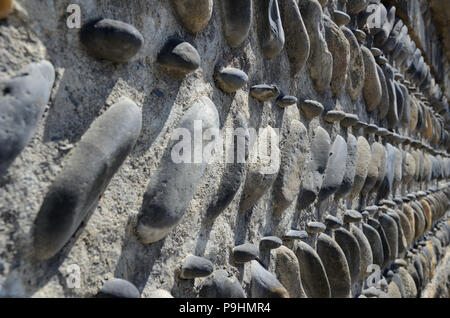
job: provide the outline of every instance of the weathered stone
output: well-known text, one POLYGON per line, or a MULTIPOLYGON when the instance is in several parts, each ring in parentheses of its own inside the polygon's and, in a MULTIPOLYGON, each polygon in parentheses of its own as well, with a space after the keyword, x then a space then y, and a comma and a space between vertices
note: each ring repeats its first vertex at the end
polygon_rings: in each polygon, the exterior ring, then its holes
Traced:
POLYGON ((95 120, 72 151, 70 157, 66 160, 62 170, 51 186, 43 202, 34 224, 33 231, 33 243, 35 255, 38 259, 43 260, 51 258, 64 246, 86 217, 96 209, 99 200, 114 175, 132 150, 140 133, 142 118, 140 110, 131 100, 125 98, 112 106, 101 116, 95 120))
POLYGON ((350 231, 356 239, 358 243, 360 250, 360 271, 359 280, 363 280, 368 277, 369 273, 366 271, 369 265, 373 264, 373 258, 371 246, 367 238, 364 234, 363 231, 356 226, 351 224, 350 231))
POLYGON ((323 114, 323 116, 322 116, 324 120, 325 121, 329 123, 340 122, 345 116, 345 112, 344 112, 340 110, 330 110, 323 114))
POLYGON ((251 96, 258 100, 259 101, 264 102, 277 97, 279 96, 280 92, 277 86, 275 85, 260 84, 251 87, 250 92, 251 96))
POLYGON ((391 255, 390 246, 384 230, 379 221, 373 218, 369 218, 368 223, 370 225, 378 231, 379 236, 381 240, 383 255, 384 263, 383 261, 382 267, 386 267, 391 259, 391 255))
POLYGON ((205 279, 201 286, 199 293, 199 298, 246 298, 246 295, 239 282, 236 278, 227 276, 229 275, 223 270, 213 271, 213 274, 205 279))
POLYGON ((282 19, 286 38, 285 47, 291 67, 291 75, 293 76, 297 74, 305 65, 310 53, 310 40, 296 0, 280 0, 281 21, 282 19))
POLYGON ((40 121, 50 97, 51 91, 55 77, 55 72, 51 63, 47 61, 43 61, 39 63, 32 63, 23 69, 15 76, 9 79, 0 79, 0 114, 0 146, 1 150, 0 155, 0 176, 4 174, 8 168, 31 140, 40 121))
POLYGON ((333 58, 328 49, 327 44, 323 35, 324 26, 323 23, 323 12, 318 0, 307 0, 299 3, 300 10, 303 17, 309 17, 304 21, 309 37, 311 46, 310 47, 310 54, 308 62, 309 73, 314 85, 316 91, 320 93, 327 89, 330 84, 332 78, 333 62, 333 58))
POLYGON ((333 59, 333 68, 331 84, 331 90, 335 96, 339 96, 341 93, 346 83, 348 70, 350 61, 350 45, 344 34, 341 30, 328 16, 324 16, 325 37, 329 51, 331 52, 333 59))
POLYGON ((344 253, 340 246, 329 236, 323 233, 319 235, 317 242, 317 252, 321 259, 327 275, 330 286, 331 296, 333 298, 346 298, 350 297, 351 289, 351 280, 349 267, 344 253))
POLYGON ((371 192, 377 192, 382 183, 384 179, 386 174, 387 162, 387 154, 386 149, 383 145, 379 144, 381 147, 377 146, 379 149, 379 159, 377 160, 378 168, 378 173, 375 184, 372 189, 371 192))
POLYGON ((262 267, 258 261, 253 260, 251 263, 251 294, 252 298, 289 298, 289 293, 281 283, 277 280, 275 276, 262 267))
POLYGON ((238 69, 230 67, 226 67, 228 68, 224 68, 217 72, 215 78, 217 82, 217 86, 222 90, 227 93, 233 93, 240 89, 246 85, 248 81, 248 77, 246 73, 238 69))
POLYGON ((193 33, 197 33, 202 31, 206 26, 211 18, 213 10, 213 0, 171 0, 172 5, 180 22, 189 32, 193 33))
POLYGON ((343 11, 335 10, 333 13, 333 19, 337 26, 340 27, 347 25, 350 21, 351 19, 349 15, 343 11))
POLYGON ((396 211, 392 210, 387 210, 387 215, 391 217, 395 222, 397 227, 397 231, 398 237, 397 236, 398 248, 398 255, 402 255, 407 249, 407 243, 406 238, 403 231, 403 226, 402 228, 400 217, 398 213, 396 211))
POLYGON ((109 280, 104 284, 100 290, 95 296, 95 298, 140 298, 140 293, 138 289, 131 283, 127 281, 122 279, 116 278, 109 280))
POLYGON ((259 251, 257 247, 253 244, 249 243, 245 243, 245 244, 240 245, 233 248, 233 261, 236 263, 240 264, 244 263, 249 262, 258 258, 259 256, 259 251))
POLYGON ((394 177, 393 188, 394 192, 400 186, 402 182, 402 152, 400 149, 396 148, 395 147, 396 157, 395 155, 394 170, 394 177))
POLYGON ((345 116, 341 121, 340 123, 342 127, 346 128, 354 126, 358 123, 359 119, 357 115, 353 114, 345 114, 345 116))
POLYGON ((380 119, 384 119, 388 113, 390 105, 390 98, 387 84, 382 68, 378 65, 376 65, 377 71, 381 86, 382 89, 382 93, 380 102, 378 106, 378 116, 380 119))
POLYGON ((365 76, 364 61, 361 49, 357 39, 351 30, 343 26, 341 29, 348 42, 350 46, 350 60, 348 68, 348 72, 346 82, 346 89, 350 96, 354 101, 358 99, 363 89, 365 80, 365 76))
POLYGON ((300 108, 307 119, 309 120, 321 115, 324 111, 324 107, 320 102, 311 100, 302 100, 300 104, 300 108))
POLYGON ((301 170, 305 164, 308 144, 308 135, 305 126, 296 119, 286 121, 287 128, 282 130, 282 137, 280 145, 281 163, 279 173, 274 183, 273 198, 273 211, 275 215, 280 215, 294 200, 298 193, 301 181, 301 170))
POLYGON ((372 253, 373 263, 382 266, 384 262, 384 256, 382 243, 381 238, 377 230, 372 227, 371 225, 367 224, 363 224, 363 232, 369 242, 371 249, 372 253))
POLYGON ((200 277, 205 277, 210 275, 213 273, 214 267, 211 261, 202 257, 190 255, 185 259, 181 268, 180 278, 185 279, 194 279, 200 277))
POLYGON ((379 172, 379 168, 384 161, 385 164, 385 160, 386 153, 383 145, 377 142, 373 142, 371 148, 371 157, 367 175, 364 185, 360 193, 364 196, 371 192, 375 185, 378 179, 379 172))
POLYGON ((13 10, 14 0, 5 0, 7 1, 2 1, 2 3, 0 5, 0 20, 3 19, 5 19, 13 10))
POLYGON ((405 298, 416 298, 417 294, 417 289, 413 279, 406 269, 402 268, 398 268, 398 274, 400 275, 405 291, 405 298))
POLYGON ((253 18, 253 5, 251 0, 223 0, 218 3, 221 7, 222 27, 224 37, 230 47, 238 47, 243 43, 248 36, 253 18))
POLYGON ((326 215, 325 221, 326 229, 329 231, 338 229, 342 227, 343 226, 343 222, 338 218, 332 215, 328 215, 327 217, 326 215))
POLYGON ((365 32, 359 29, 353 29, 352 31, 359 43, 363 42, 366 38, 367 36, 365 32))
POLYGON ((347 11, 351 14, 357 14, 365 10, 369 4, 369 0, 348 0, 347 3, 347 11))
POLYGON ((289 294, 290 298, 306 298, 306 294, 303 288, 301 278, 301 274, 299 262, 297 258, 295 253, 288 248, 284 246, 280 246, 272 251, 275 261, 275 270, 278 278, 281 284, 285 287, 289 294))
POLYGON ((306 229, 306 232, 310 234, 316 234, 324 232, 326 228, 325 224, 324 224, 321 222, 308 222, 306 229))
POLYGON ((278 136, 271 126, 268 126, 261 130, 258 137, 258 141, 253 147, 251 154, 252 159, 249 163, 244 188, 242 194, 240 205, 240 210, 245 212, 254 206, 257 202, 267 191, 272 185, 276 179, 280 168, 280 150, 278 146, 278 136), (270 151, 262 156, 259 149, 270 149, 270 151))
POLYGON ((295 244, 294 251, 299 262, 302 282, 302 285, 308 298, 331 298, 330 285, 324 267, 320 258, 316 251, 310 246, 304 242, 301 241, 295 244))
MULTIPOLYGON (((187 210, 199 184, 204 171, 208 163, 205 157, 198 164, 193 155, 193 146, 195 130, 197 134, 209 129, 219 129, 219 118, 217 110, 213 102, 208 97, 202 97, 191 106, 181 119, 179 127, 189 132, 190 136, 183 136, 182 140, 173 140, 170 146, 171 152, 167 151, 163 158, 160 166, 153 176, 144 195, 142 208, 138 216, 136 232, 141 242, 145 244, 156 242, 164 238, 176 226, 181 222, 183 216, 187 210), (195 127, 194 121, 201 121, 201 127, 195 127), (172 156, 179 157, 182 150, 183 158, 178 158, 176 163, 172 156), (161 188, 161 184, 166 185, 161 188)), ((210 146, 213 141, 203 140, 203 148, 210 146)), ((176 137, 180 138, 180 132, 176 137)))
POLYGON ((416 164, 413 156, 409 153, 405 151, 404 153, 404 157, 402 161, 402 176, 403 184, 409 184, 412 180, 413 179, 416 168, 416 164))
POLYGON ((370 145, 364 137, 360 136, 358 139, 357 153, 356 166, 355 176, 353 185, 350 196, 351 200, 355 199, 361 191, 363 187, 368 173, 369 167, 371 160, 371 152, 370 145))
POLYGON ((278 4, 278 0, 260 0, 258 7, 259 11, 258 28, 258 33, 261 49, 265 58, 267 59, 271 59, 280 53, 284 46, 285 42, 285 36, 283 28, 278 4))
POLYGON ((394 219, 387 214, 384 213, 380 215, 379 220, 380 224, 383 229, 387 239, 388 245, 389 243, 390 256, 389 260, 391 261, 395 260, 398 254, 398 230, 397 225, 394 219))
POLYGON ((311 158, 308 164, 309 168, 307 173, 302 181, 302 185, 298 199, 298 205, 300 209, 304 209, 314 202, 320 190, 322 183, 324 174, 328 161, 331 145, 331 141, 327 132, 323 128, 319 127, 314 131, 314 136, 311 143, 311 158))
POLYGON ((344 197, 351 191, 353 184, 356 171, 357 151, 357 139, 352 135, 348 133, 347 140, 347 157, 346 162, 345 173, 341 184, 339 188, 336 192, 334 198, 336 199, 340 199, 344 197))
POLYGON ((293 229, 291 230, 290 230, 283 236, 283 240, 298 240, 305 239, 309 236, 307 232, 305 231, 301 231, 293 229))
POLYGON ((386 166, 385 175, 383 180, 378 190, 377 199, 380 200, 387 197, 391 192, 393 188, 393 185, 395 173, 395 165, 397 154, 396 148, 392 146, 389 142, 385 147, 387 156, 386 162, 386 166))
POLYGON ((346 170, 347 150, 347 146, 345 141, 342 137, 338 135, 335 140, 331 148, 329 157, 323 180, 320 191, 318 195, 318 201, 323 201, 324 200, 336 192, 342 183, 343 178, 346 170))
POLYGON ((196 49, 189 43, 179 39, 174 38, 168 40, 158 55, 157 61, 161 67, 169 73, 177 77, 182 77, 194 71, 199 68, 201 61, 200 57, 196 49))
POLYGON ((370 112, 376 109, 380 103, 382 98, 382 88, 377 69, 375 60, 369 49, 365 46, 361 46, 361 50, 363 58, 364 64, 365 76, 363 92, 366 105, 366 111, 370 112))
POLYGON ((277 99, 276 102, 279 107, 284 108, 297 104, 298 100, 295 96, 284 95, 280 95, 277 99))
POLYGON ((282 240, 278 237, 274 236, 266 236, 268 237, 263 237, 260 241, 259 248, 262 249, 266 249, 270 250, 279 248, 282 244, 282 240))
POLYGON ((361 253, 358 241, 355 237, 351 232, 344 228, 340 228, 334 231, 334 236, 336 241, 344 252, 348 265, 350 271, 350 275, 352 284, 356 284, 359 279, 361 268, 361 253))
POLYGON ((140 32, 131 25, 123 22, 109 19, 96 19, 85 24, 80 31, 80 40, 90 55, 100 59, 105 59, 117 63, 123 63, 128 61, 134 56, 135 56, 144 44, 144 39, 140 32))

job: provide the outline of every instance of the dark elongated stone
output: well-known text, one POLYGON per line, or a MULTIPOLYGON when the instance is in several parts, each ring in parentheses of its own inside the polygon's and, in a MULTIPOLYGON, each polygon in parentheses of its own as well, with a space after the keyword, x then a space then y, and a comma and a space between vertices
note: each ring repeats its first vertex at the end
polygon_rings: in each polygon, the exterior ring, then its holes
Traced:
POLYGON ((300 268, 302 283, 307 296, 310 298, 330 298, 331 296, 330 287, 325 269, 319 256, 313 248, 304 242, 300 241, 295 246, 294 251, 300 264, 300 268))
POLYGON ((200 289, 199 294, 199 298, 246 298, 246 295, 239 282, 236 278, 227 276, 229 275, 223 270, 213 271, 213 274, 205 279, 200 289))
POLYGON ((352 31, 346 27, 341 27, 342 32, 348 41, 350 46, 350 62, 348 68, 348 72, 346 82, 346 89, 353 101, 357 100, 361 93, 363 89, 365 80, 365 76, 364 61, 361 49, 357 39, 352 31))
POLYGON ((375 184, 372 189, 371 192, 373 193, 377 191, 381 185, 384 179, 386 174, 387 160, 387 154, 386 149, 383 144, 378 144, 382 147, 378 150, 381 152, 380 155, 378 162, 377 161, 378 167, 378 173, 375 184))
POLYGON ((336 241, 344 252, 348 265, 350 271, 350 275, 352 284, 355 284, 359 279, 361 268, 361 253, 358 241, 352 233, 344 228, 338 228, 334 233, 336 241))
POLYGON ((266 59, 271 59, 280 53, 284 46, 285 42, 285 36, 280 14, 278 3, 278 0, 261 0, 258 7, 260 11, 260 15, 258 30, 260 44, 263 54, 266 59))
POLYGON ((161 67, 171 74, 178 77, 182 77, 194 71, 199 68, 201 61, 200 57, 196 49, 189 43, 177 38, 173 38, 168 40, 158 55, 157 60, 161 67))
POLYGON ((378 65, 376 65, 377 68, 377 72, 379 77, 382 90, 382 94, 380 102, 378 106, 378 115, 380 119, 384 119, 388 113, 390 105, 390 98, 387 84, 382 68, 378 65))
POLYGON ((383 228, 380 224, 378 220, 371 218, 369 218, 369 220, 368 224, 370 225, 377 230, 382 243, 383 257, 384 261, 382 265, 382 267, 386 267, 391 259, 391 255, 390 246, 387 238, 383 228))
POLYGON ((377 195, 377 199, 380 200, 387 197, 389 193, 391 193, 393 186, 395 170, 395 164, 397 153, 395 147, 388 143, 385 147, 387 156, 386 165, 386 169, 385 176, 379 188, 377 195))
POLYGON ((340 246, 329 236, 321 232, 317 240, 317 252, 324 266, 329 281, 331 294, 331 298, 346 298, 350 297, 351 289, 351 280, 349 267, 344 253, 340 246))
POLYGON ((359 279, 363 280, 368 277, 367 269, 369 265, 373 264, 373 256, 371 246, 369 241, 361 229, 353 225, 351 225, 350 231, 356 239, 358 241, 358 245, 360 249, 360 272, 359 279))
POLYGON ((238 69, 230 67, 221 69, 217 72, 215 78, 217 82, 218 87, 225 92, 229 93, 233 93, 240 89, 246 85, 248 81, 248 77, 246 73, 238 69))
POLYGON ((370 145, 364 137, 360 136, 358 139, 356 166, 355 178, 352 189, 350 195, 351 200, 355 199, 360 193, 364 185, 368 172, 371 159, 371 152, 370 145))
POLYGON ((384 212, 379 218, 379 221, 386 235, 387 241, 389 245, 390 255, 390 256, 389 260, 391 261, 395 260, 398 254, 398 230, 397 225, 394 219, 384 212))
POLYGON ((310 40, 298 6, 297 1, 293 0, 280 0, 281 21, 282 20, 286 38, 285 47, 291 66, 291 75, 293 76, 297 74, 305 65, 310 53, 310 40))
POLYGON ((199 277, 205 277, 211 275, 214 269, 212 262, 202 257, 190 255, 185 259, 183 264, 181 268, 180 278, 185 279, 193 279, 199 277))
POLYGON ((122 63, 126 62, 136 55, 143 45, 144 43, 144 39, 140 32, 131 25, 123 22, 109 19, 98 19, 89 22, 83 26, 80 32, 80 41, 90 54, 96 58, 103 59, 118 63, 122 63))
POLYGON ((366 111, 370 112, 376 109, 380 103, 382 98, 382 88, 381 83, 379 78, 375 60, 369 49, 365 46, 361 46, 361 50, 363 58, 364 64, 365 76, 363 92, 366 105, 366 111))
POLYGON ((269 272, 261 266, 259 262, 255 260, 251 262, 251 290, 252 298, 289 298, 289 293, 273 274, 269 272))
MULTIPOLYGON (((167 151, 163 158, 162 163, 151 179, 144 196, 142 208, 138 216, 136 232, 142 243, 147 244, 162 240, 180 222, 194 195, 207 164, 203 157, 199 162, 194 155, 195 150, 193 146, 195 131, 211 129, 219 129, 219 118, 217 110, 213 102, 208 97, 202 97, 190 107, 181 119, 179 126, 185 133, 189 132, 190 136, 185 136, 181 141, 174 139, 169 146, 171 151, 167 151), (184 157, 173 161, 172 154, 179 155, 182 149, 184 157), (201 121, 202 126, 195 130, 194 121, 201 121), (161 184, 166 185, 161 188, 161 184)), ((203 150, 214 141, 203 140, 203 150)), ((180 131, 175 137, 180 137, 180 131)))
POLYGON ((111 179, 117 171, 133 148, 140 133, 142 118, 140 110, 133 101, 125 98, 112 106, 101 116, 95 120, 72 151, 70 156, 63 165, 63 169, 51 186, 46 196, 34 223, 33 232, 33 243, 37 259, 48 259, 56 254, 67 242, 88 214, 94 211, 101 196, 106 189, 111 179))
POLYGON ((253 18, 253 6, 251 0, 224 0, 219 2, 221 7, 222 27, 225 39, 230 47, 236 47, 242 44, 248 36, 253 18))
POLYGON ((373 263, 382 266, 384 262, 384 256, 383 247, 380 235, 379 235, 378 231, 368 224, 363 224, 363 232, 370 244, 373 258, 373 263))
POLYGON ((104 284, 99 292, 95 296, 95 298, 140 298, 140 293, 138 289, 131 283, 127 281, 122 279, 116 278, 109 280, 104 284))
POLYGON ((339 199, 343 198, 350 193, 352 188, 356 171, 357 151, 357 140, 354 135, 348 134, 347 139, 347 157, 346 162, 345 173, 341 184, 335 194, 334 198, 339 199))
POLYGON ((345 116, 345 112, 338 110, 330 110, 323 114, 323 116, 322 116, 325 122, 332 123, 341 121, 345 116))
POLYGON ((253 244, 249 243, 247 243, 237 246, 233 249, 233 260, 234 262, 239 264, 249 262, 259 257, 259 251, 257 247, 253 244))
POLYGON ((350 21, 351 19, 349 15, 342 11, 336 10, 335 10, 333 14, 333 19, 337 26, 339 27, 347 25, 350 21))
POLYGON ((402 228, 400 217, 398 213, 394 210, 388 210, 387 214, 395 221, 397 228, 397 235, 398 233, 397 239, 398 245, 398 250, 397 255, 401 255, 406 251, 407 247, 407 243, 406 238, 403 231, 403 226, 402 228))
POLYGON ((0 155, 0 176, 4 174, 15 159, 22 151, 30 141, 34 134, 49 100, 55 77, 55 72, 51 63, 47 61, 43 61, 39 63, 32 63, 23 69, 15 76, 9 79, 1 79, 0 82, 0 155))
POLYGON ((318 196, 319 202, 324 200, 336 192, 342 183, 346 169, 347 153, 347 145, 345 141, 342 137, 338 135, 335 140, 331 148, 329 157, 322 184, 321 189, 318 196))
POLYGON ((180 22, 189 32, 193 33, 197 33, 201 31, 205 28, 209 21, 212 15, 213 7, 213 0, 171 0, 172 7, 173 7, 180 22))

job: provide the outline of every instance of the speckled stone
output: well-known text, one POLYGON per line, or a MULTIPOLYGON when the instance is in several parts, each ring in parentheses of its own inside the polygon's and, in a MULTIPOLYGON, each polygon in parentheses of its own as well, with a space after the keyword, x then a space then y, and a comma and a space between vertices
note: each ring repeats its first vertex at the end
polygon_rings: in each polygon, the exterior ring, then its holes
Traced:
POLYGON ((274 275, 262 267, 258 261, 253 260, 251 263, 251 294, 252 298, 289 298, 289 294, 285 287, 284 287, 274 275))

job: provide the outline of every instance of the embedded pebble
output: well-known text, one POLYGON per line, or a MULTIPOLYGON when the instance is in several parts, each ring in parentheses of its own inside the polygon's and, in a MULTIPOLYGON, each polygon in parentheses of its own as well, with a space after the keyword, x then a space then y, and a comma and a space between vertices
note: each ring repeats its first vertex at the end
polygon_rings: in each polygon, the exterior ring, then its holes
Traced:
POLYGON ((218 3, 221 6, 222 28, 226 41, 230 47, 238 47, 243 43, 248 36, 253 18, 253 4, 252 0, 223 0, 218 3))
POLYGON ((349 15, 342 11, 336 10, 335 10, 333 14, 333 18, 336 24, 340 27, 345 25, 349 23, 351 19, 349 15))
POLYGON ((361 221, 362 220, 362 216, 360 212, 355 210, 348 210, 344 213, 343 218, 343 222, 346 223, 356 223, 361 221))
POLYGON ((367 36, 365 32, 359 29, 353 29, 352 31, 357 39, 360 43, 365 40, 367 36))
POLYGON ((329 123, 339 122, 345 117, 345 113, 343 111, 337 110, 330 110, 323 114, 323 116, 322 116, 324 120, 325 121, 329 123))
POLYGON ((281 0, 280 3, 281 18, 285 32, 286 41, 284 46, 289 59, 291 71, 291 75, 294 76, 305 66, 310 54, 310 40, 301 14, 296 0, 281 0))
POLYGON ((308 298, 330 298, 331 295, 330 286, 325 269, 319 256, 315 250, 309 245, 304 242, 300 241, 295 244, 294 251, 299 261, 302 285, 308 298))
POLYGON ((346 27, 342 27, 341 29, 348 42, 350 46, 350 60, 348 68, 348 72, 346 82, 346 89, 348 93, 353 101, 357 100, 361 93, 363 89, 365 80, 365 76, 364 61, 361 49, 357 39, 352 31, 346 27))
POLYGON ((386 267, 389 263, 391 259, 391 255, 390 246, 384 230, 379 221, 373 218, 369 218, 368 223, 370 225, 378 231, 379 236, 381 240, 383 256, 384 261, 382 265, 382 267, 386 267))
POLYGON ((360 275, 358 279, 363 280, 367 278, 369 274, 367 271, 369 265, 373 264, 373 258, 372 249, 369 241, 361 229, 354 225, 351 224, 350 231, 356 239, 358 241, 358 245, 360 249, 360 275))
POLYGON ((181 266, 180 278, 185 279, 192 279, 200 277, 204 277, 208 276, 212 274, 214 269, 212 262, 205 258, 192 255, 185 258, 182 268, 181 266))
POLYGON ((390 102, 390 97, 388 89, 388 84, 385 77, 383 70, 379 65, 376 65, 377 71, 381 86, 382 90, 382 93, 380 102, 378 106, 378 115, 380 119, 384 119, 388 113, 389 112, 390 102))
POLYGON ((307 232, 306 231, 294 230, 290 230, 283 236, 283 240, 300 240, 305 239, 309 236, 307 232))
POLYGON ((334 238, 341 248, 345 255, 348 265, 350 271, 350 275, 352 284, 354 284, 359 280, 361 268, 361 253, 358 241, 355 237, 351 232, 344 228, 339 228, 334 231, 334 238))
POLYGON ((258 7, 259 12, 258 27, 258 33, 261 49, 265 58, 270 60, 281 52, 285 43, 285 36, 280 14, 278 3, 278 0, 260 0, 258 7))
POLYGON ((373 189, 378 179, 379 170, 380 164, 386 160, 385 158, 386 154, 383 145, 377 142, 373 142, 371 146, 371 157, 367 175, 364 185, 360 193, 365 196, 373 189))
POLYGON ((336 192, 334 196, 335 200, 343 198, 349 194, 353 186, 356 171, 357 151, 357 140, 355 136, 348 134, 347 139, 347 157, 346 162, 345 173, 341 184, 336 192))
POLYGON ((55 255, 69 240, 87 216, 95 210, 100 199, 110 181, 132 150, 141 132, 142 117, 140 109, 134 102, 127 98, 124 98, 112 106, 102 115, 96 119, 71 152, 70 156, 65 162, 61 171, 51 186, 46 195, 34 223, 33 230, 33 243, 35 255, 39 260, 46 260, 55 255))
POLYGON ((328 215, 325 219, 325 223, 327 231, 328 230, 335 230, 340 228, 343 226, 343 222, 338 218, 334 216, 330 215, 328 215))
MULTIPOLYGON (((152 177, 144 195, 142 207, 137 219, 136 233, 141 242, 145 244, 156 242, 164 238, 174 227, 178 225, 189 206, 208 163, 204 157, 200 163, 195 163, 191 144, 194 140, 194 121, 201 121, 203 131, 210 129, 219 129, 219 116, 215 105, 208 97, 202 97, 187 110, 180 121, 179 127, 185 129, 190 132, 190 138, 184 138, 180 141, 178 136, 173 136, 177 139, 172 141, 169 146, 171 150, 166 152, 159 167, 152 177), (172 153, 180 155, 180 150, 189 157, 183 156, 178 164, 171 158, 172 153), (176 201, 169 198, 177 198, 176 201), (161 188, 161 184, 166 185, 161 188)), ((209 146, 213 141, 203 140, 203 149, 209 146)))
POLYGON ((379 144, 379 150, 376 150, 380 153, 379 154, 375 156, 379 156, 377 161, 378 167, 378 173, 375 184, 372 189, 371 192, 373 193, 377 191, 381 185, 384 179, 386 174, 387 162, 387 154, 386 149, 383 144, 379 144))
POLYGON ((277 86, 275 85, 260 84, 251 87, 250 92, 251 96, 258 100, 259 101, 264 102, 277 97, 279 96, 280 92, 277 86))
POLYGON ((310 234, 315 234, 324 232, 326 229, 326 225, 320 222, 309 222, 306 227, 306 232, 310 234))
POLYGON ((388 260, 393 261, 397 257, 398 253, 398 230, 397 225, 394 219, 384 212, 379 218, 380 225, 381 225, 386 235, 387 241, 389 245, 390 255, 390 259, 388 260))
POLYGON ((244 243, 233 248, 233 260, 235 263, 242 264, 257 259, 259 256, 259 251, 257 247, 253 244, 249 243, 244 243))
POLYGON ((324 107, 320 102, 311 100, 304 100, 300 102, 300 108, 307 119, 309 120, 319 116, 323 113, 324 109, 324 107))
POLYGON ((213 0, 170 0, 171 4, 175 11, 178 18, 185 29, 192 33, 197 33, 202 31, 206 26, 210 20, 212 15, 213 9, 213 0))
POLYGON ((285 287, 281 284, 275 276, 262 267, 258 261, 253 260, 251 263, 251 294, 252 298, 289 298, 289 294, 285 287))
POLYGON ((348 114, 346 113, 344 118, 342 119, 340 123, 342 127, 346 128, 351 127, 357 124, 359 119, 357 115, 353 114, 348 114))
POLYGON ((111 61, 117 63, 123 63, 128 61, 134 56, 135 56, 144 44, 144 39, 141 33, 131 25, 123 22, 109 19, 98 19, 89 22, 82 27, 80 31, 80 41, 89 53, 91 55, 97 58, 111 61))
POLYGON ((363 187, 368 173, 369 167, 371 160, 371 149, 369 144, 365 138, 361 136, 358 139, 357 153, 356 166, 355 176, 354 181, 350 195, 351 200, 355 199, 360 193, 363 187))
POLYGON ((289 294, 290 298, 306 298, 306 294, 303 288, 301 278, 301 274, 299 262, 294 252, 288 248, 284 246, 280 246, 272 251, 272 254, 275 260, 275 270, 278 278, 281 284, 285 287, 289 294))
POLYGON ((227 93, 233 93, 242 88, 246 85, 248 81, 248 77, 246 73, 238 69, 230 67, 222 69, 216 73, 215 78, 217 82, 218 87, 222 90, 227 93))
POLYGON ((141 298, 140 293, 136 286, 129 282, 123 279, 114 278, 105 282, 105 283, 100 290, 94 297, 97 298, 141 298))
POLYGON ((158 64, 169 73, 177 77, 182 77, 196 70, 200 67, 201 59, 196 49, 189 43, 177 38, 173 38, 168 40, 158 55, 157 60, 158 64))
POLYGON ((382 98, 382 86, 379 78, 375 60, 369 49, 365 46, 361 46, 361 50, 363 58, 364 64, 365 76, 363 92, 366 105, 366 111, 370 112, 374 111, 380 103, 382 98))
POLYGON ((297 104, 298 100, 295 96, 284 95, 280 95, 277 99, 276 102, 279 107, 283 108, 291 106, 297 104))
POLYGON ((371 248, 372 254, 373 264, 378 264, 376 265, 382 266, 384 262, 384 256, 383 247, 380 235, 376 229, 370 225, 364 223, 362 229, 363 227, 363 232, 369 242, 371 248))
POLYGON ((266 249, 270 250, 279 248, 282 244, 282 240, 278 237, 274 236, 269 236, 261 238, 259 246, 260 248, 261 249, 266 249))
POLYGON ((246 295, 239 282, 235 277, 229 277, 227 273, 223 270, 213 271, 213 274, 206 278, 202 284, 200 288, 199 295, 200 298, 246 298, 246 295))
POLYGON ((0 79, 0 146, 1 150, 0 155, 0 176, 3 175, 16 158, 23 150, 31 140, 43 115, 46 106, 50 98, 51 92, 55 78, 55 72, 53 66, 49 61, 44 61, 37 63, 31 63, 17 73, 19 74, 9 79, 0 79))

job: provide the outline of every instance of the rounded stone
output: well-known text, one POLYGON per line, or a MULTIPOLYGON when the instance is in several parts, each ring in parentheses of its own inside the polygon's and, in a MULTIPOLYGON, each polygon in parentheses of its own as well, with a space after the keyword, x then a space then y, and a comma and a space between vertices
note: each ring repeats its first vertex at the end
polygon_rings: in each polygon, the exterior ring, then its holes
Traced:
POLYGON ((367 134, 374 134, 378 131, 379 127, 378 126, 373 124, 369 124, 366 128, 365 126, 365 130, 367 134))
POLYGON ((322 116, 324 120, 325 121, 330 123, 339 122, 345 117, 345 112, 344 112, 340 110, 330 110, 323 114, 322 116))
POLYGON ((260 249, 269 249, 267 250, 275 249, 281 246, 282 245, 282 241, 279 237, 273 236, 266 236, 268 237, 263 237, 260 241, 259 245, 260 249))
POLYGON ((335 10, 333 14, 333 17, 335 22, 339 27, 342 26, 347 25, 350 21, 351 18, 350 17, 347 13, 343 12, 344 11, 335 10))
POLYGON ((305 239, 309 237, 308 233, 305 231, 295 230, 293 229, 289 231, 283 236, 284 241, 285 240, 301 240, 305 239))
POLYGON ((321 233, 326 230, 326 225, 320 222, 310 222, 307 224, 306 231, 306 232, 310 234, 314 234, 321 233))
POLYGON ((253 0, 223 0, 219 2, 221 7, 222 23, 224 36, 229 46, 234 47, 240 46, 248 36, 251 26, 253 18, 253 0))
POLYGON ((361 42, 365 40, 366 38, 366 33, 363 31, 359 29, 356 29, 352 30, 355 36, 359 42, 361 42))
POLYGON ((131 25, 123 22, 109 19, 98 19, 89 22, 83 26, 80 32, 80 41, 90 54, 96 58, 108 60, 117 63, 123 63, 128 61, 134 56, 135 56, 144 44, 144 39, 140 32, 131 25))
POLYGON ((279 107, 283 108, 288 107, 294 105, 296 105, 298 101, 298 99, 294 96, 283 95, 282 97, 281 95, 277 98, 276 102, 279 107))
POLYGON ((177 38, 173 38, 168 40, 158 55, 157 60, 160 66, 168 72, 168 73, 178 77, 182 77, 196 70, 200 67, 201 60, 200 56, 195 48, 189 43, 177 38))
POLYGON ((389 62, 388 59, 383 56, 377 56, 376 59, 377 64, 380 65, 384 65, 388 63, 389 62))
POLYGON ((197 33, 203 30, 206 26, 211 18, 213 10, 213 0, 170 0, 171 3, 181 24, 191 33, 197 33))
POLYGON ((215 80, 216 78, 217 85, 220 89, 227 93, 233 93, 240 89, 246 85, 248 81, 248 77, 246 73, 238 69, 230 67, 222 69, 216 73, 215 80))
POLYGON ((277 86, 276 85, 258 84, 260 85, 255 85, 251 87, 250 92, 251 96, 258 100, 259 101, 264 102, 275 98, 279 96, 280 92, 277 86))
POLYGON ((233 257, 233 261, 238 264, 242 264, 253 260, 258 258, 259 256, 259 251, 257 247, 253 244, 249 243, 244 243, 244 244, 234 247, 232 253, 233 257))
POLYGON ((192 279, 200 277, 206 277, 212 274, 214 269, 212 262, 202 257, 191 255, 185 259, 183 264, 181 268, 180 278, 185 279, 192 279))
POLYGON ((300 108, 307 119, 309 120, 321 115, 322 114, 324 110, 324 106, 319 102, 311 100, 304 100, 300 102, 300 108))
POLYGON ((334 216, 330 215, 328 215, 325 219, 326 228, 330 230, 334 230, 338 229, 343 226, 343 222, 338 218, 334 216))
POLYGON ((359 120, 358 116, 354 114, 350 114, 346 113, 344 118, 341 120, 340 124, 345 128, 351 127, 357 124, 358 120, 359 120))
POLYGON ((289 294, 285 287, 283 286, 273 274, 269 272, 257 261, 253 260, 251 263, 251 294, 252 298, 289 298, 289 294))
POLYGON ((371 48, 370 49, 370 50, 373 56, 376 57, 380 56, 382 55, 382 51, 379 48, 373 47, 371 48))
POLYGON ((343 222, 346 223, 357 223, 361 221, 362 220, 362 216, 361 213, 355 210, 348 210, 344 213, 343 218, 343 222))
POLYGON ((199 295, 200 298, 246 298, 245 293, 237 279, 228 275, 223 269, 216 271, 210 276, 205 279, 200 288, 199 295))
POLYGON ((131 283, 127 281, 122 279, 115 278, 107 281, 106 282, 101 289, 95 296, 97 298, 140 298, 140 293, 138 289, 131 283))

